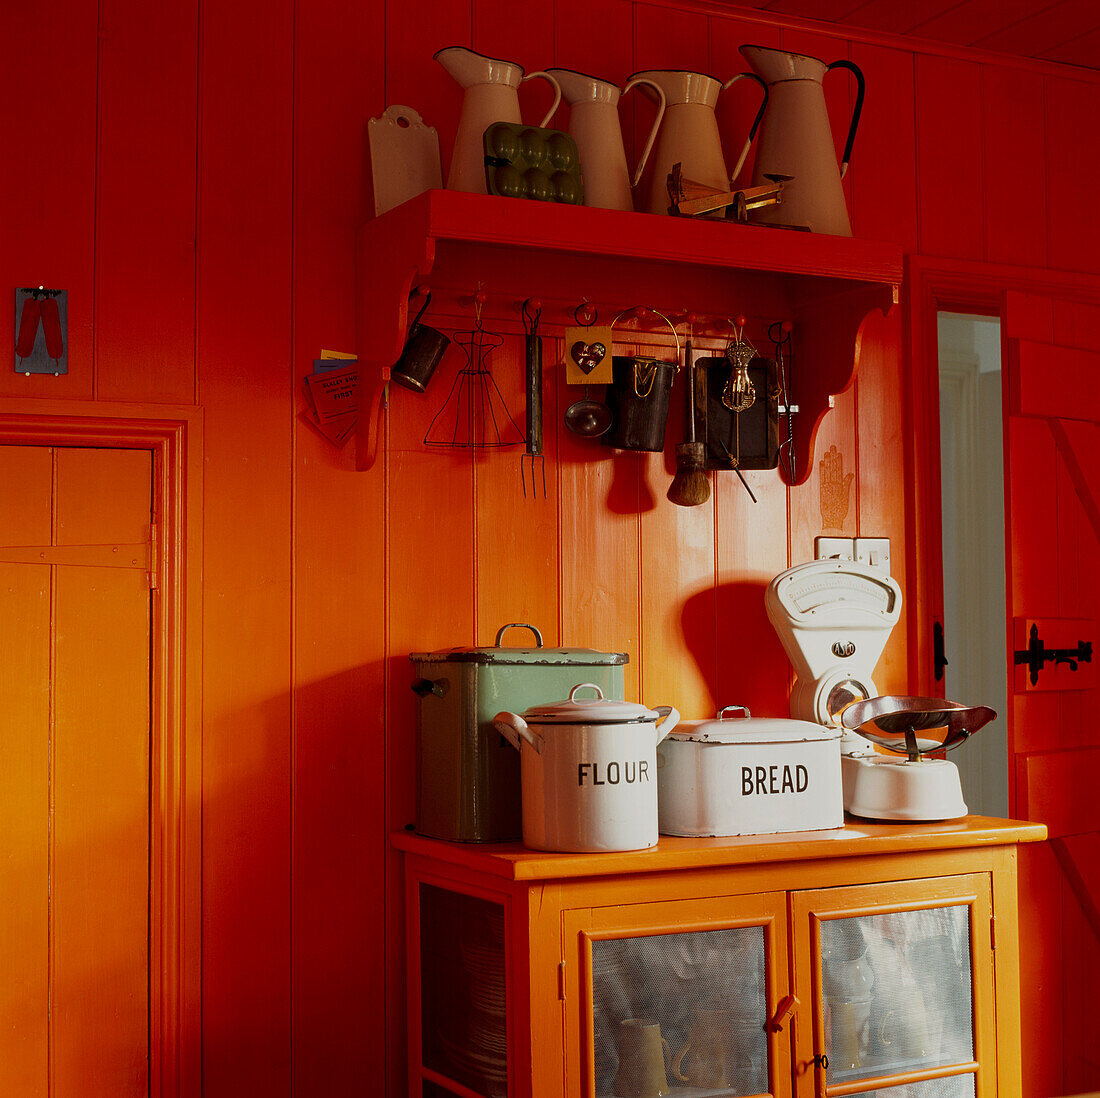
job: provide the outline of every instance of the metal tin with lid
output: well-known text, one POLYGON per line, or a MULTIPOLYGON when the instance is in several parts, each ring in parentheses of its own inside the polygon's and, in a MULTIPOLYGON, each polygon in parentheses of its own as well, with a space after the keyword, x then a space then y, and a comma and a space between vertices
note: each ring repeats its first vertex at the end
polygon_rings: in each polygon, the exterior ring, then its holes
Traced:
POLYGON ((417 758, 417 832, 428 836, 464 842, 496 842, 521 838, 520 763, 518 755, 491 723, 495 714, 503 709, 522 711, 527 707, 563 698, 579 681, 595 681, 608 698, 623 698, 623 667, 630 659, 626 653, 567 647, 545 648, 540 630, 526 623, 508 623, 498 630, 494 644, 411 654, 415 675, 411 690, 418 696, 416 728, 417 758), (514 629, 530 630, 527 645, 519 647, 504 646, 505 633, 514 629))
POLYGON ((522 831, 525 844, 536 849, 577 852, 638 850, 654 846, 658 843, 656 745, 679 720, 679 713, 669 705, 654 708, 604 697, 598 684, 587 682, 573 686, 566 701, 532 706, 522 715, 505 711, 496 715, 494 725, 520 753, 522 780, 522 831), (593 689, 595 697, 578 697, 581 690, 593 689))
POLYGON ((838 729, 805 721, 776 718, 752 718, 744 707, 730 706, 719 712, 716 719, 681 722, 658 747, 659 828, 662 834, 686 836, 729 836, 829 829, 843 826, 843 806, 838 729), (741 716, 726 716, 736 709, 741 716))

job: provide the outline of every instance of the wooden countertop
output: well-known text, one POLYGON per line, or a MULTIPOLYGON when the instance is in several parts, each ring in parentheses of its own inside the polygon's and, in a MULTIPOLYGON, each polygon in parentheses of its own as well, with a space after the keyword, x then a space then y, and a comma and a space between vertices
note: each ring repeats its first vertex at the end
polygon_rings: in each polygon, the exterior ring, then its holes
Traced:
POLYGON ((582 877, 820 859, 1002 845, 1041 841, 1047 837, 1047 828, 1041 824, 968 815, 958 820, 922 824, 868 822, 849 817, 843 829, 738 837, 704 838, 661 837, 657 847, 639 851, 586 853, 541 852, 524 846, 521 842, 491 844, 461 843, 427 838, 405 830, 392 835, 393 846, 407 853, 425 856, 514 881, 582 877))

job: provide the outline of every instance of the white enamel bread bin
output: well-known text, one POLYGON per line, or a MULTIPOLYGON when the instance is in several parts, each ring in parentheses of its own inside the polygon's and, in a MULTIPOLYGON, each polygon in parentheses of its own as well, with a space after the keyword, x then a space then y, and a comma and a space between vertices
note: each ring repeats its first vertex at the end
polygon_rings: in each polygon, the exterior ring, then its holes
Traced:
POLYGON ((681 836, 730 836, 830 829, 844 826, 840 752, 840 730, 804 721, 787 719, 753 719, 743 707, 726 707, 715 720, 681 722, 657 748, 659 829, 662 834, 681 836), (739 717, 726 716, 735 710, 739 717))

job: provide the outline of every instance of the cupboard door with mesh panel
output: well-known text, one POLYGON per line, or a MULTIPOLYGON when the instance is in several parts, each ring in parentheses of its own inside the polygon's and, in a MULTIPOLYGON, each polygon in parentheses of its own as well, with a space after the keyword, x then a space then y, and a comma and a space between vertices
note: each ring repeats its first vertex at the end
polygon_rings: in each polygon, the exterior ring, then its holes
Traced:
POLYGON ((577 977, 566 981, 578 994, 566 996, 567 1027, 570 1032, 567 1093, 603 1098, 618 1095, 666 1094, 732 1096, 782 1093, 789 1070, 789 1041, 785 1032, 768 1027, 787 988, 786 899, 782 893, 617 907, 566 913, 566 968, 575 963, 577 977))
MULTIPOLYGON (((987 1036, 992 999, 989 879, 984 874, 928 881, 793 893, 796 963, 801 988, 795 994, 812 1005, 812 1047, 799 1050, 815 1068, 818 1094, 912 1094, 915 1098, 996 1093, 993 1043, 987 1036)), ((808 1045, 811 1034, 808 1026, 803 1035, 808 1045)))

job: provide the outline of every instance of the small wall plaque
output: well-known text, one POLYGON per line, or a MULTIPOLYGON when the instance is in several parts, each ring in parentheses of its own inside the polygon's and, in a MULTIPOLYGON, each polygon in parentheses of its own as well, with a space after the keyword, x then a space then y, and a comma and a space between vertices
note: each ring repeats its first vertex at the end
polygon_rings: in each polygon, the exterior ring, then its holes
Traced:
POLYGON ((22 374, 51 374, 55 376, 68 373, 67 304, 67 291, 40 287, 15 289, 15 331, 16 335, 14 365, 15 372, 22 374))

